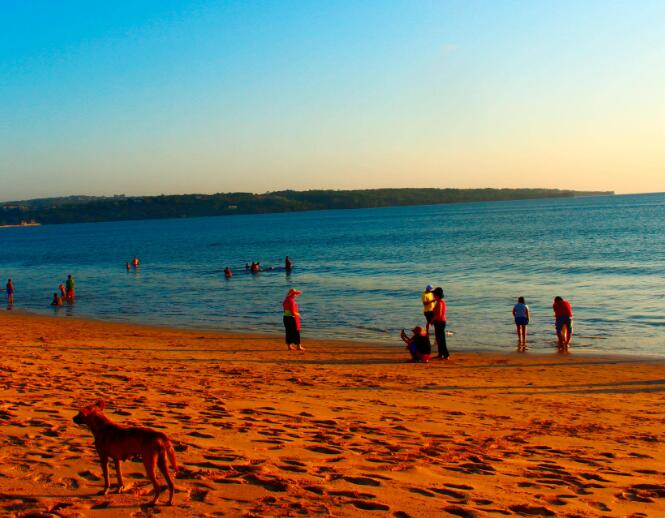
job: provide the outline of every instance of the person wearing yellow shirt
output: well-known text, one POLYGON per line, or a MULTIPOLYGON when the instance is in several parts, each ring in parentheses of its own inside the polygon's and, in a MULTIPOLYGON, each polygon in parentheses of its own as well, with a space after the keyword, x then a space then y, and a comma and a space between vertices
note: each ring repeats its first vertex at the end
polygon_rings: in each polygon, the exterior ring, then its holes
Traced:
POLYGON ((428 324, 432 321, 435 302, 434 296, 432 292, 433 290, 433 285, 428 284, 422 294, 422 302, 424 310, 424 315, 428 324))

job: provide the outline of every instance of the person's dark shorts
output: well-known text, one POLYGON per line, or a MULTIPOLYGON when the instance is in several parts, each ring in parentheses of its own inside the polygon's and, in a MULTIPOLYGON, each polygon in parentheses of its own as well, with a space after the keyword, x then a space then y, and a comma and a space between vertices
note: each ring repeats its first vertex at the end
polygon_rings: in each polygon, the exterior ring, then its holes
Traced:
POLYGON ((515 320, 515 324, 518 325, 525 325, 525 326, 529 324, 529 319, 525 317, 516 317, 515 320))
POLYGON ((567 327, 569 333, 572 333, 572 321, 571 317, 557 317, 555 322, 555 326, 557 333, 561 333, 564 327, 567 327))
POLYGON ((432 319, 434 314, 433 311, 428 311, 424 312, 424 315, 428 324, 431 323, 432 319))

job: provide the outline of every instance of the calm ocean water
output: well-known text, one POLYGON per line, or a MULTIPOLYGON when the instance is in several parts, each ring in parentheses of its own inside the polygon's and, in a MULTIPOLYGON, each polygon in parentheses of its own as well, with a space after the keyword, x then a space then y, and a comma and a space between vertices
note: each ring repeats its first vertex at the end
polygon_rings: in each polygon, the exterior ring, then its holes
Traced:
POLYGON ((160 220, 0 229, 0 273, 3 286, 10 275, 16 287, 16 308, 48 314, 90 316, 102 319, 243 332, 282 333, 281 300, 291 285, 304 291, 299 299, 305 339, 317 337, 353 339, 399 344, 398 331, 422 322, 420 295, 426 283, 443 286, 447 300, 451 350, 513 350, 516 342, 511 312, 515 297, 524 294, 533 314, 530 330, 530 350, 542 351, 554 349, 552 297, 559 294, 572 302, 575 318, 574 350, 665 356, 665 194, 428 206, 169 220, 160 220), (77 280, 77 302, 74 308, 50 309, 51 295, 70 272, 77 280), (258 260, 265 266, 282 267, 285 254, 292 257, 296 269, 288 276, 282 269, 252 275, 244 272, 244 262, 258 260), (142 261, 139 273, 127 273, 124 266, 136 253, 142 261), (227 282, 222 271, 229 264, 235 276, 227 282))

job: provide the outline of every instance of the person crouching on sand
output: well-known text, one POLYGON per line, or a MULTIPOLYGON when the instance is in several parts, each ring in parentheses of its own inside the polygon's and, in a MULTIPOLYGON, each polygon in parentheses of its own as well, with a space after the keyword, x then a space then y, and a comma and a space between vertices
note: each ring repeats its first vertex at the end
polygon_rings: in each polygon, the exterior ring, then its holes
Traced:
POLYGON ((407 344, 406 348, 410 353, 413 361, 426 363, 429 362, 431 355, 431 344, 426 330, 422 326, 418 326, 412 329, 413 334, 410 338, 402 329, 400 336, 403 341, 407 344))
MULTIPOLYGON (((434 296, 435 302, 431 324, 433 325, 438 349, 438 353, 437 358, 447 360, 449 357, 449 353, 446 342, 446 304, 444 300, 444 295, 442 287, 437 287, 432 292, 434 296)), ((429 331, 430 323, 427 323, 427 331, 429 331)))
POLYGON ((558 346, 562 349, 567 349, 573 334, 573 328, 572 321, 573 317, 571 304, 560 296, 554 297, 553 309, 555 317, 555 327, 558 340, 558 346))
POLYGON ((300 332, 301 330, 300 315, 296 299, 302 292, 292 288, 287 294, 283 302, 283 321, 285 329, 285 340, 288 350, 293 350, 294 344, 298 350, 303 351, 304 349, 301 344, 300 332))

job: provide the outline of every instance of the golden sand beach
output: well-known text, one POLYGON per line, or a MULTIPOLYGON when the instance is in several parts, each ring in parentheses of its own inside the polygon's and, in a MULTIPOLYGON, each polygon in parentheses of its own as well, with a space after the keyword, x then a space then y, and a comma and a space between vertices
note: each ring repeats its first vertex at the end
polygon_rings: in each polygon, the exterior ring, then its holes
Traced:
POLYGON ((280 337, 220 334, 8 313, 0 315, 0 422, 0 513, 4 516, 263 516, 654 516, 665 516, 665 362, 625 357, 583 356, 572 354, 458 354, 451 343, 452 361, 410 365, 402 348, 328 341, 306 341, 306 353, 287 352, 280 337), (90 431, 71 422, 79 407, 104 398, 109 418, 125 424, 136 423, 164 430, 173 440, 179 465, 174 506, 147 507, 151 487, 140 461, 124 461, 125 493, 100 496, 101 472, 90 431))

